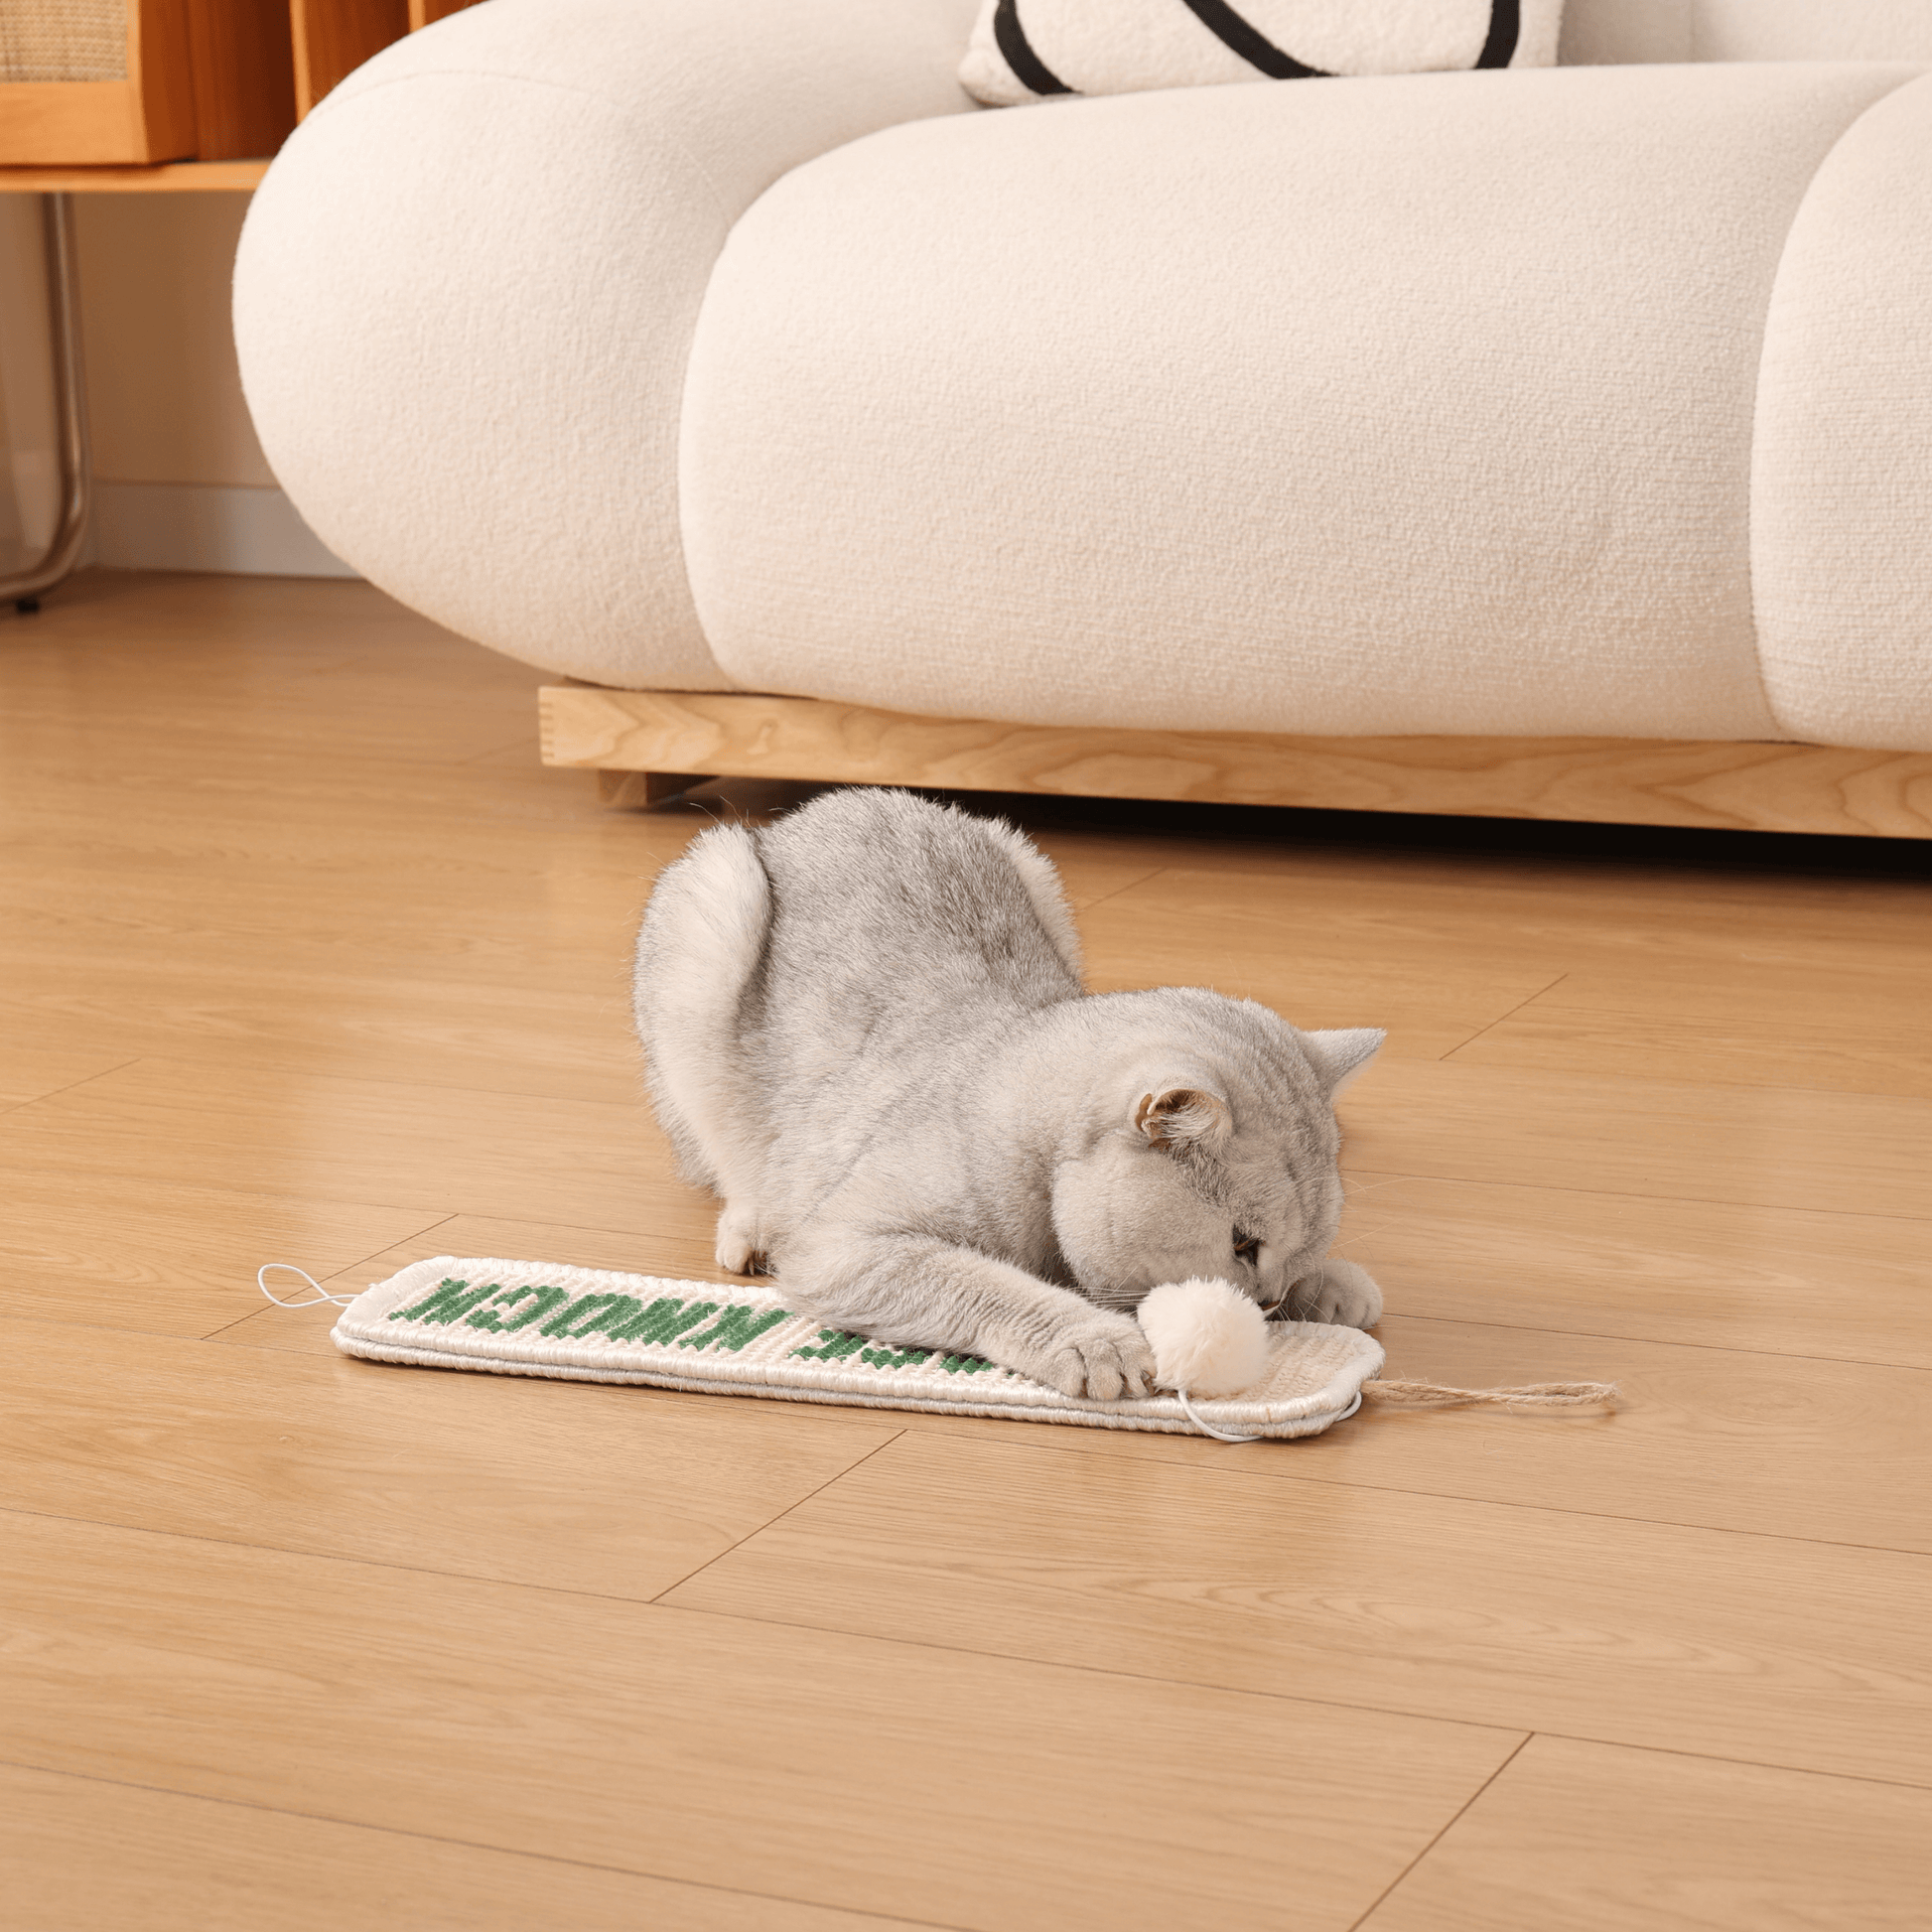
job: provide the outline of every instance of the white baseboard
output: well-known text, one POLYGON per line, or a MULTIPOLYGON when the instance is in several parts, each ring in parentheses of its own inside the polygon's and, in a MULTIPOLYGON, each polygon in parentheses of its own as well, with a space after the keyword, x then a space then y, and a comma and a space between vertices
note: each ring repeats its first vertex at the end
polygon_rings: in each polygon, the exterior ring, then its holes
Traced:
POLYGON ((353 577, 359 575, 322 544, 281 490, 269 487, 101 482, 93 485, 93 514, 84 561, 111 568, 319 577, 353 577))

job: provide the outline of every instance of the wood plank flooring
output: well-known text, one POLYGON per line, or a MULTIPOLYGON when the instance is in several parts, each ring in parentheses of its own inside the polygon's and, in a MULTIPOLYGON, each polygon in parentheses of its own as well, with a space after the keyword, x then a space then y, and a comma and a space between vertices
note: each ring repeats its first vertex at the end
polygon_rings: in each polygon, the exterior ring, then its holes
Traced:
POLYGON ((349 1927, 816 1932, 890 1926, 1422 1932, 1920 1927, 1932 1885, 1932 850, 1920 846, 1000 798, 1063 868, 1098 988, 1194 981, 1267 1001, 1304 1025, 1385 1025, 1390 1047, 1345 1101, 1348 1252, 1383 1280, 1393 1370, 1464 1383, 1608 1376, 1626 1392, 1611 1415, 1366 1414, 1315 1441, 1255 1447, 388 1369, 336 1354, 327 1310, 266 1307, 254 1269, 284 1259, 346 1292, 436 1252, 493 1253, 710 1276, 710 1204, 679 1181, 643 1102, 625 1009, 626 942, 651 877, 715 816, 780 810, 806 788, 733 781, 654 815, 602 810, 590 776, 536 763, 535 674, 450 637, 359 584, 92 574, 0 630, 0 1335, 12 1373, 0 1433, 0 1887, 10 1928, 271 1932, 349 1927))

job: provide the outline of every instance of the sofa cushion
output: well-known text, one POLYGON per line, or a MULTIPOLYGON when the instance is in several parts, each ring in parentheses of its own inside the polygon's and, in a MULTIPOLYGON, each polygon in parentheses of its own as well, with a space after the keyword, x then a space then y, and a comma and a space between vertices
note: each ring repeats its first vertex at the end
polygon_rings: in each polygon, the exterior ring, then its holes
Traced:
POLYGON ((1444 69, 1553 66, 1564 0, 984 0, 959 76, 977 100, 1008 106, 1063 94, 1108 94, 1177 86, 1322 76, 1401 73, 1444 69))
POLYGON ((398 41, 336 87, 289 139, 252 202, 234 273, 236 343, 250 411, 278 480, 329 546, 387 591, 460 632, 548 669, 596 681, 706 689, 730 686, 708 651, 684 581, 676 488, 677 417, 690 338, 715 258, 737 217, 787 169, 863 134, 924 114, 975 114, 955 75, 974 0, 489 0, 398 41))
POLYGON ((1932 355, 1926 323, 1932 304, 1932 76, 1889 94, 1848 131, 1821 168, 1791 230, 1769 308, 1758 396, 1752 497, 1753 584, 1766 690, 1782 728, 1796 737, 1855 747, 1932 751, 1932 355))
POLYGON ((1335 733, 1602 734, 1769 739, 1785 732, 1761 685, 1752 607, 1750 489, 1760 348, 1785 240, 1825 158, 1866 112, 1921 71, 1906 67, 1767 65, 1377 77, 1340 86, 1193 88, 894 127, 794 170, 746 214, 725 246, 699 318, 685 392, 681 470, 686 556, 703 628, 722 666, 748 688, 1020 722, 1335 733))
POLYGON ((1932 8, 1923 0, 1566 0, 1559 58, 1565 64, 1865 60, 1932 62, 1932 8))

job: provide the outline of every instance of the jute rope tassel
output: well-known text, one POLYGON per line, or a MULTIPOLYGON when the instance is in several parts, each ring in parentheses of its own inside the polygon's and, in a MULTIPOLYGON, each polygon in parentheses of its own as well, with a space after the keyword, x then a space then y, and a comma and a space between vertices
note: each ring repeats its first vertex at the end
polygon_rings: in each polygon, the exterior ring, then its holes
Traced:
POLYGON ((1611 1405, 1618 1394, 1616 1384, 1597 1382, 1549 1382, 1502 1389, 1468 1390, 1417 1380, 1395 1379, 1368 1379, 1361 1384, 1362 1398, 1386 1408, 1436 1408, 1457 1406, 1490 1406, 1514 1408, 1562 1409, 1611 1405))

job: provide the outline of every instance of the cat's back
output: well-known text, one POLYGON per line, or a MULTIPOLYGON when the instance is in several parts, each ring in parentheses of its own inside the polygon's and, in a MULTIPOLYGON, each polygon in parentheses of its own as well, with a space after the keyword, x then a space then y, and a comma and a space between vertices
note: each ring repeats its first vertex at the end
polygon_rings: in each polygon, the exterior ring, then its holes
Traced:
POLYGON ((904 791, 857 788, 828 794, 755 835, 770 888, 773 912, 766 967, 779 979, 830 996, 862 987, 885 1007, 968 998, 976 991, 1036 1006, 1079 993, 1078 941, 1053 867, 1025 838, 1006 824, 930 803, 904 791))

